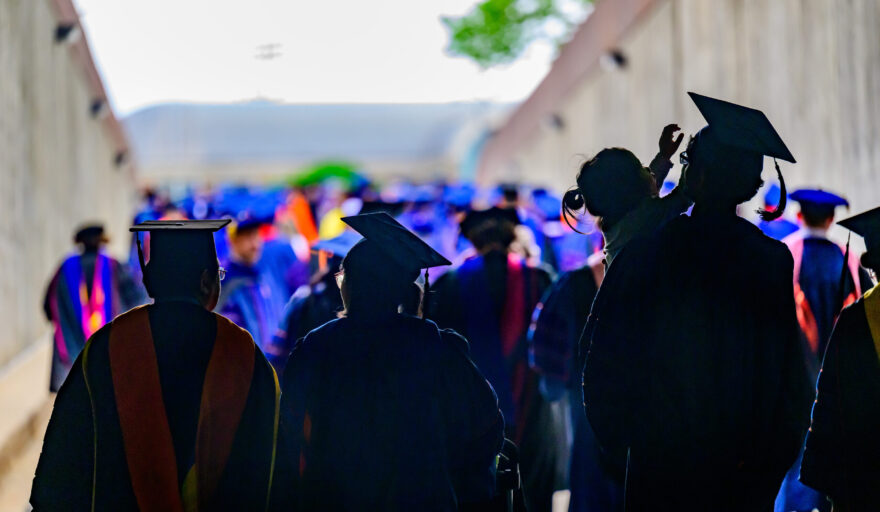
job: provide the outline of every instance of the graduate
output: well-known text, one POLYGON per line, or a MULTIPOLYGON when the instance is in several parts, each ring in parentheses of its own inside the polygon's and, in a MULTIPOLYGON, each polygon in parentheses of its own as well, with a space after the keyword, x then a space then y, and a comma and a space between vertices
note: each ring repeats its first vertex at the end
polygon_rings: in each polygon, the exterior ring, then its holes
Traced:
MULTIPOLYGON (((806 439, 806 447, 799 477, 803 483, 830 496, 835 511, 855 512, 876 510, 880 499, 880 369, 880 293, 875 285, 861 298, 842 311, 828 343, 818 383, 818 393, 813 407, 811 427, 806 439)), ((868 250, 861 256, 861 264, 876 275, 880 270, 880 207, 841 221, 840 225, 863 237, 868 250)))
POLYGON ((275 281, 272 273, 262 271, 258 264, 262 255, 264 242, 259 229, 266 223, 246 212, 241 214, 238 222, 230 224, 227 230, 230 252, 228 262, 225 262, 226 272, 226 280, 215 311, 229 319, 249 332, 261 349, 268 350, 271 346, 272 338, 279 324, 283 308, 289 296, 279 292, 284 290, 284 285, 275 281))
POLYGON ((182 511, 197 510, 264 510, 268 503, 274 460, 280 391, 274 372, 248 333, 212 311, 220 291, 220 271, 211 234, 229 221, 150 221, 132 227, 133 232, 150 232, 150 258, 143 268, 144 285, 156 303, 131 310, 113 320, 90 338, 57 396, 35 476, 30 501, 35 511, 142 510, 182 511))
POLYGON ((514 209, 494 208, 470 212, 461 224, 461 231, 472 243, 478 254, 440 277, 432 288, 434 296, 428 313, 442 327, 454 329, 469 340, 474 361, 495 389, 503 412, 507 434, 520 448, 523 491, 530 511, 549 510, 552 493, 561 487, 558 458, 564 453, 558 442, 562 437, 561 426, 550 405, 539 393, 537 375, 528 367, 528 346, 527 335, 532 312, 551 282, 551 277, 545 270, 530 266, 518 255, 513 254, 509 249, 514 239, 514 227, 519 220, 514 209))
POLYGON ((760 187, 764 155, 795 162, 793 157, 764 114, 751 108, 689 93, 708 123, 690 142, 681 160, 686 161, 687 189, 695 203, 691 216, 677 217, 653 236, 631 242, 611 265, 594 302, 580 349, 587 352, 583 378, 585 412, 600 444, 604 468, 622 485, 625 510, 728 511, 770 511, 784 476, 797 457, 808 424, 810 389, 797 329, 792 282, 793 259, 784 244, 766 237, 757 227, 736 215, 737 206, 753 197, 760 187))
POLYGON ((145 301, 138 286, 133 281, 125 266, 104 252, 103 247, 108 241, 102 224, 91 224, 78 229, 74 236, 74 242, 79 248, 78 253, 68 256, 56 272, 48 285, 43 304, 44 313, 54 328, 54 339, 50 386, 51 392, 57 392, 70 371, 73 364, 89 337, 119 314, 145 301))
POLYGON ((400 311, 410 305, 421 269, 450 264, 447 260, 384 212, 342 219, 364 237, 346 254, 337 277, 346 314, 308 333, 294 348, 284 372, 282 409, 285 445, 280 454, 283 469, 276 481, 285 509, 335 511, 407 511, 422 510, 455 511, 461 504, 491 501, 495 486, 495 460, 503 443, 503 420, 492 388, 470 360, 467 340, 452 331, 439 329, 435 323, 400 311))
POLYGON ((344 308, 335 277, 343 258, 361 238, 355 233, 346 231, 331 240, 320 240, 311 248, 326 259, 309 285, 300 287, 293 295, 285 308, 280 325, 273 338, 271 347, 264 351, 280 376, 296 342, 312 330, 338 317, 344 308))
POLYGON ((802 338, 807 350, 807 366, 810 371, 810 378, 814 383, 819 374, 819 368, 835 320, 842 307, 854 303, 871 285, 871 279, 866 271, 859 267, 859 260, 856 255, 847 251, 845 247, 828 239, 828 230, 834 222, 834 209, 840 206, 850 206, 847 200, 835 194, 817 189, 800 189, 791 193, 789 197, 800 204, 801 208, 797 218, 802 228, 781 240, 788 246, 794 260, 794 292, 802 338), (843 282, 844 289, 840 289, 842 270, 845 275, 843 282), (842 296, 843 304, 839 303, 842 296))
POLYGON ((578 343, 601 279, 603 266, 586 264, 579 268, 562 274, 547 292, 535 309, 533 322, 529 334, 529 360, 531 368, 539 375, 541 393, 548 401, 563 401, 567 406, 564 410, 571 436, 570 454, 567 466, 567 487, 571 492, 569 512, 599 512, 619 509, 621 492, 615 482, 604 475, 600 467, 599 446, 584 414, 581 386, 581 372, 584 357, 578 357, 578 343))

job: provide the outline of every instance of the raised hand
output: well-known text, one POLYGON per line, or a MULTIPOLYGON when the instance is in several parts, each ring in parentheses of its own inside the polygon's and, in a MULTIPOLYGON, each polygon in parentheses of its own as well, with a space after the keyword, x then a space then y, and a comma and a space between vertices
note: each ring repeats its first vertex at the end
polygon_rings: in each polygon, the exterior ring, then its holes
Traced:
POLYGON ((668 159, 671 159, 673 155, 677 152, 682 142, 684 134, 680 132, 676 138, 674 133, 680 131, 680 127, 676 124, 669 124, 664 127, 659 140, 659 153, 668 159))

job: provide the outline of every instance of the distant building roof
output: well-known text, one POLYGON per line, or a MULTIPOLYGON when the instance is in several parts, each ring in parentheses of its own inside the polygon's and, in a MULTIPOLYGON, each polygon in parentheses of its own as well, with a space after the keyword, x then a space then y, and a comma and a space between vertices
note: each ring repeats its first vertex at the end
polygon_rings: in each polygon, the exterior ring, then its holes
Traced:
POLYGON ((496 104, 484 103, 412 104, 280 104, 265 100, 238 104, 162 104, 135 112, 124 120, 139 166, 146 168, 156 165, 254 163, 270 163, 340 158, 354 160, 388 159, 393 160, 418 160, 442 157, 449 149, 459 131, 468 123, 505 107, 496 104))

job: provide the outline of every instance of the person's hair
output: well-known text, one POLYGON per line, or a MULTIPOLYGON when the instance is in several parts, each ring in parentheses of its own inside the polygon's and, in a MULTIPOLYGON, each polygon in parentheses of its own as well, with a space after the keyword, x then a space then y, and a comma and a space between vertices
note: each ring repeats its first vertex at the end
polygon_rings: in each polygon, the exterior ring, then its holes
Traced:
POLYGON ((389 261, 387 256, 371 241, 363 241, 355 245, 344 259, 342 264, 348 296, 345 315, 357 314, 364 317, 391 312, 396 312, 399 306, 404 305, 412 308, 413 292, 412 286, 420 271, 408 271, 389 261))
MULTIPOLYGON (((721 143, 713 133, 710 127, 704 127, 690 142, 687 149, 689 163, 687 172, 688 190, 696 204, 712 204, 724 207, 733 207, 749 200, 756 195, 763 182, 761 175, 763 167, 763 154, 744 150, 721 143)), ((759 210, 758 212, 763 220, 774 220, 782 215, 786 205, 786 185, 777 164, 776 166, 780 187, 780 203, 773 211, 759 210)))
POLYGON ((479 252, 495 243, 505 248, 509 247, 516 239, 515 226, 512 222, 501 219, 487 219, 468 230, 467 237, 474 247, 479 252))
POLYGON ((869 248, 867 252, 863 253, 860 258, 860 262, 862 266, 873 271, 876 274, 880 274, 880 247, 876 248, 869 248))
POLYGON ((623 148, 605 148, 583 164, 576 177, 577 189, 570 190, 563 196, 563 215, 568 223, 568 217, 574 217, 576 212, 584 208, 596 218, 600 229, 606 230, 638 205, 643 200, 651 196, 652 190, 652 181, 649 173, 633 153, 623 148))
POLYGON ((834 217, 835 210, 835 206, 828 206, 805 203, 801 203, 800 211, 802 216, 803 222, 809 227, 821 228, 834 217))

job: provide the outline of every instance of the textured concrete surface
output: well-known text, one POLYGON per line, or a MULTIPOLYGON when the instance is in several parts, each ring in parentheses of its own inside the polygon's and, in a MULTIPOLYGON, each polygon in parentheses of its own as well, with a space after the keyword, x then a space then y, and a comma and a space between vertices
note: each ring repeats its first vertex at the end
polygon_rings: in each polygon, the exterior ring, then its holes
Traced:
MULTIPOLYGON (((646 163, 653 157, 662 126, 675 121, 691 134, 706 124, 685 93, 693 91, 764 109, 799 163, 780 165, 792 187, 821 185, 849 196, 854 213, 875 206, 880 185, 880 49, 880 0, 854 0, 842 2, 819 0, 655 0, 648 11, 616 43, 628 60, 625 69, 612 70, 578 55, 559 60, 544 81, 566 83, 567 94, 544 98, 541 91, 556 91, 548 85, 540 88, 521 108, 526 115, 514 115, 487 146, 481 165, 481 180, 506 178, 547 185, 562 191, 573 185, 576 172, 585 159, 605 147, 622 146, 631 149, 646 163), (547 120, 554 113, 563 121, 561 130, 547 120), (573 73, 581 77, 568 88, 573 73)), ((601 0, 596 10, 634 9, 646 3, 640 0, 601 0)), ((589 17, 580 30, 606 33, 611 25, 590 25, 589 17)), ((773 179, 772 164, 765 163, 765 180, 773 179)), ((590 54, 585 45, 579 53, 590 54)))

